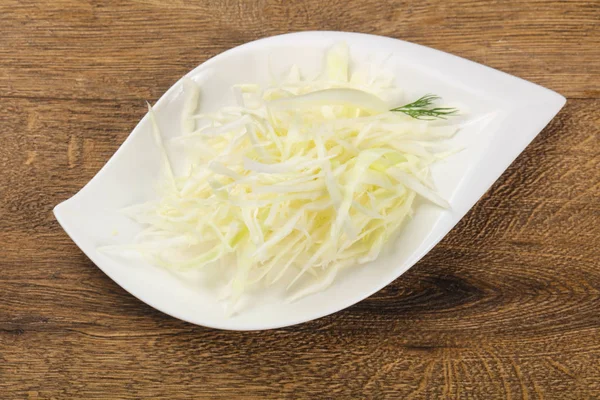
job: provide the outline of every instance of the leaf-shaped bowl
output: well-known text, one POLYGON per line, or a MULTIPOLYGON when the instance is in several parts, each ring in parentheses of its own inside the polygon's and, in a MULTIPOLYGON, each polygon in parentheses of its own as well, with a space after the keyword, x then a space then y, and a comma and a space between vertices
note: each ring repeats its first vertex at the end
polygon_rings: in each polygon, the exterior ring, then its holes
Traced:
MULTIPOLYGON (((439 193, 451 203, 451 209, 445 210, 426 204, 418 205, 414 216, 404 227, 388 253, 372 263, 347 269, 327 290, 291 303, 284 301, 282 290, 257 291, 248 295, 253 299, 241 311, 230 317, 225 315, 218 291, 213 287, 219 276, 186 281, 163 269, 148 264, 142 260, 108 255, 97 250, 100 246, 130 243, 141 227, 117 211, 123 207, 145 201, 155 196, 155 183, 161 167, 160 155, 153 138, 148 114, 141 120, 111 159, 83 189, 54 209, 57 220, 72 239, 95 264, 118 284, 145 303, 172 316, 192 323, 221 329, 250 330, 284 327, 318 318, 343 309, 375 293, 408 270, 445 236, 564 105, 565 97, 540 86, 473 62, 433 49, 391 38, 356 33, 334 32, 301 32, 261 39, 229 50, 207 61, 186 75, 201 86, 201 112, 212 111, 235 101, 230 89, 233 84, 250 82, 267 83, 270 67, 276 74, 296 63, 303 71, 318 71, 322 66, 326 49, 343 40, 349 45, 352 65, 381 60, 396 76, 396 84, 412 99, 429 92, 469 107, 468 117, 453 143, 466 149, 433 167, 432 174, 439 193)), ((183 87, 181 79, 163 95, 154 107, 159 126, 167 138, 179 135, 183 100, 183 87)))

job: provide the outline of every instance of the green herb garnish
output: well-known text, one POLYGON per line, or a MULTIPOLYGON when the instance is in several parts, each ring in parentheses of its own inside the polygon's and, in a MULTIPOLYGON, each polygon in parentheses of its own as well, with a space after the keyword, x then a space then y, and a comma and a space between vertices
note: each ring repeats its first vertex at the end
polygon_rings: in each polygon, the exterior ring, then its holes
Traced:
POLYGON ((430 108, 434 102, 442 98, 432 94, 428 94, 411 103, 389 110, 395 112, 401 112, 413 118, 423 120, 446 119, 446 117, 453 116, 458 113, 458 109, 452 108, 438 107, 430 108))

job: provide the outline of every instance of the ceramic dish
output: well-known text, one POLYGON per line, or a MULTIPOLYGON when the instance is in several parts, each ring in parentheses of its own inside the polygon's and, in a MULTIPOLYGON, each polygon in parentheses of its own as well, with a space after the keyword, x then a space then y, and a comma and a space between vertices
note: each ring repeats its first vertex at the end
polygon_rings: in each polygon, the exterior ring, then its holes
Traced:
MULTIPOLYGON (((445 236, 564 105, 566 99, 557 93, 510 75, 440 51, 395 39, 364 34, 337 32, 301 32, 261 39, 229 50, 205 62, 187 75, 202 87, 200 112, 213 111, 235 101, 230 88, 233 84, 250 82, 267 83, 269 67, 277 75, 296 63, 304 72, 321 69, 326 49, 343 40, 350 46, 352 65, 370 62, 380 62, 396 75, 396 85, 402 88, 409 98, 416 98, 426 93, 434 93, 450 101, 468 106, 468 115, 461 130, 453 140, 457 146, 464 146, 465 150, 434 166, 432 172, 439 193, 451 203, 451 210, 445 210, 423 203, 418 206, 414 216, 403 228, 398 240, 391 244, 389 252, 373 263, 346 269, 329 289, 292 303, 283 301, 283 290, 276 289, 261 293, 250 293, 248 305, 235 315, 226 317, 217 292, 207 281, 185 282, 163 269, 152 266, 139 259, 110 256, 98 251, 99 246, 130 243, 140 227, 116 211, 120 208, 148 200, 155 196, 154 187, 161 163, 152 134, 148 114, 143 118, 120 148, 95 177, 79 193, 55 207, 56 218, 72 239, 97 266, 123 288, 152 307, 180 319, 196 324, 223 329, 246 330, 277 328, 312 320, 343 309, 373 294, 400 276, 420 259, 445 236)), ((180 118, 183 101, 182 84, 179 80, 164 94, 154 107, 163 135, 168 138, 180 132, 180 118)))

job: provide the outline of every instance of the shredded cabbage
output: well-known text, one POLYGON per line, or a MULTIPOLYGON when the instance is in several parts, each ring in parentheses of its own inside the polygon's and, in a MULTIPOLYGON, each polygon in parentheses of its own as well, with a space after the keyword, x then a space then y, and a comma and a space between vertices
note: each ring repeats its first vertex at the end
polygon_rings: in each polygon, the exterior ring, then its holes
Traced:
POLYGON ((428 167, 437 160, 438 141, 448 138, 458 129, 454 126, 442 126, 388 111, 391 107, 382 98, 396 89, 386 76, 372 76, 363 69, 350 73, 348 47, 339 43, 327 53, 325 73, 314 79, 304 78, 295 65, 286 78, 268 87, 251 84, 235 86, 237 103, 210 115, 196 113, 200 90, 191 79, 184 82, 185 104, 182 115, 182 135, 175 140, 184 142, 191 169, 184 176, 175 176, 164 148, 154 113, 149 109, 152 125, 165 167, 168 184, 161 186, 160 200, 126 209, 127 215, 147 227, 131 247, 153 263, 169 268, 195 269, 221 261, 230 262, 235 270, 230 286, 230 304, 234 304, 249 287, 259 284, 271 285, 285 277, 288 289, 296 286, 299 279, 306 275, 312 283, 291 294, 291 300, 328 288, 341 268, 375 260, 394 233, 411 214, 416 196, 420 196, 444 208, 450 205, 434 191, 428 167))

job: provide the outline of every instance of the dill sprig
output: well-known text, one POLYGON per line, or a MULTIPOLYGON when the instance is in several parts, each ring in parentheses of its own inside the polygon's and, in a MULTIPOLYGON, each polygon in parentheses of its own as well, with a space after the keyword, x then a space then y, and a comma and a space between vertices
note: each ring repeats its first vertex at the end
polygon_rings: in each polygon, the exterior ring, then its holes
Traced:
POLYGON ((458 109, 453 108, 439 107, 430 108, 434 102, 442 98, 432 94, 428 94, 411 103, 389 110, 395 112, 401 112, 413 118, 423 120, 445 119, 449 116, 453 116, 458 113, 458 109))

